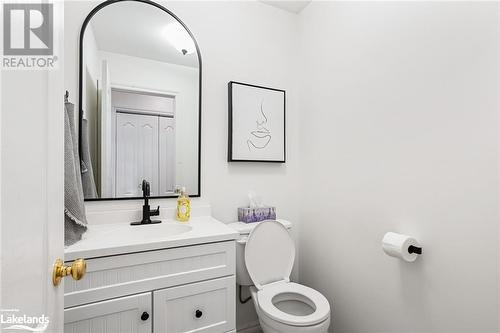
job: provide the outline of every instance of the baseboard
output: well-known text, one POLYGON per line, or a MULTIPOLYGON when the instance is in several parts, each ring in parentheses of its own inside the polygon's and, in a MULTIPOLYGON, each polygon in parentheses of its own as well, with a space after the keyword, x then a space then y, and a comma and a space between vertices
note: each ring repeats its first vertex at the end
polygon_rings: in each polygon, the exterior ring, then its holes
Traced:
POLYGON ((260 327, 258 320, 257 322, 250 323, 244 326, 247 326, 242 328, 237 329, 237 333, 262 333, 262 331, 260 327))

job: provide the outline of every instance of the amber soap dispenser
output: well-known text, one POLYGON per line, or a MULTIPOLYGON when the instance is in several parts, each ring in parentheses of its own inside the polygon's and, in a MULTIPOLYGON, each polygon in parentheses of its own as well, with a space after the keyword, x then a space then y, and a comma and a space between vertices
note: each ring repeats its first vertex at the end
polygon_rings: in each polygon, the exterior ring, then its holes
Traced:
POLYGON ((181 222, 187 222, 190 218, 190 200, 187 194, 186 193, 185 187, 180 188, 180 192, 179 196, 177 200, 176 219, 181 222))

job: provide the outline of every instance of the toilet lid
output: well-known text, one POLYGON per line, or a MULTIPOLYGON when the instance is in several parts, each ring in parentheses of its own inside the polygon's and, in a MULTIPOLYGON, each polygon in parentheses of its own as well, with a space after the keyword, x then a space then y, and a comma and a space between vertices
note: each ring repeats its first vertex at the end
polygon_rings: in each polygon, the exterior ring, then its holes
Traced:
POLYGON ((266 284, 282 280, 288 280, 293 267, 295 255, 295 248, 294 243, 286 228, 280 223, 276 221, 266 221, 256 226, 249 235, 245 249, 245 263, 249 274, 256 287, 260 290, 266 284))

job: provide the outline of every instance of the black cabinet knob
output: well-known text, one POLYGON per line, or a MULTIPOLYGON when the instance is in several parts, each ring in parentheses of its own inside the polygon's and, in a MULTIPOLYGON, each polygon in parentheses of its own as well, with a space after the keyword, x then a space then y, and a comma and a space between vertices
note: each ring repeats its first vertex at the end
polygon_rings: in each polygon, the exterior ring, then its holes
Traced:
POLYGON ((144 321, 148 320, 149 318, 149 314, 147 312, 143 312, 141 316, 141 320, 144 321))
POLYGON ((203 314, 202 311, 198 310, 196 310, 195 315, 196 318, 201 318, 203 314))

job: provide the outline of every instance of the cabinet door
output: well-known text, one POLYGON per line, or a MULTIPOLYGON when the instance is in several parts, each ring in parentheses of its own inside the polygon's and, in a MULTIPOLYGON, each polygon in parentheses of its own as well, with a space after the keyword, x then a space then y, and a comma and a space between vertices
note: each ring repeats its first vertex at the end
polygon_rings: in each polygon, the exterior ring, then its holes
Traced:
POLYGON ((116 116, 116 197, 135 197, 142 196, 141 185, 143 179, 146 179, 150 184, 150 192, 151 196, 156 196, 158 192, 158 117, 154 116, 135 114, 130 114, 118 112, 116 116))
POLYGON ((167 332, 171 333, 196 332, 210 333, 208 332, 219 333, 234 330, 235 326, 235 280, 234 276, 228 277, 160 290, 154 292, 154 333, 161 333, 167 332))
POLYGON ((160 162, 159 169, 159 195, 170 195, 174 193, 175 181, 175 176, 176 172, 175 168, 176 162, 175 139, 175 118, 159 117, 159 158, 160 162))
POLYGON ((151 292, 104 301, 67 309, 64 310, 64 333, 152 333, 152 316, 151 305, 152 307, 151 292))

